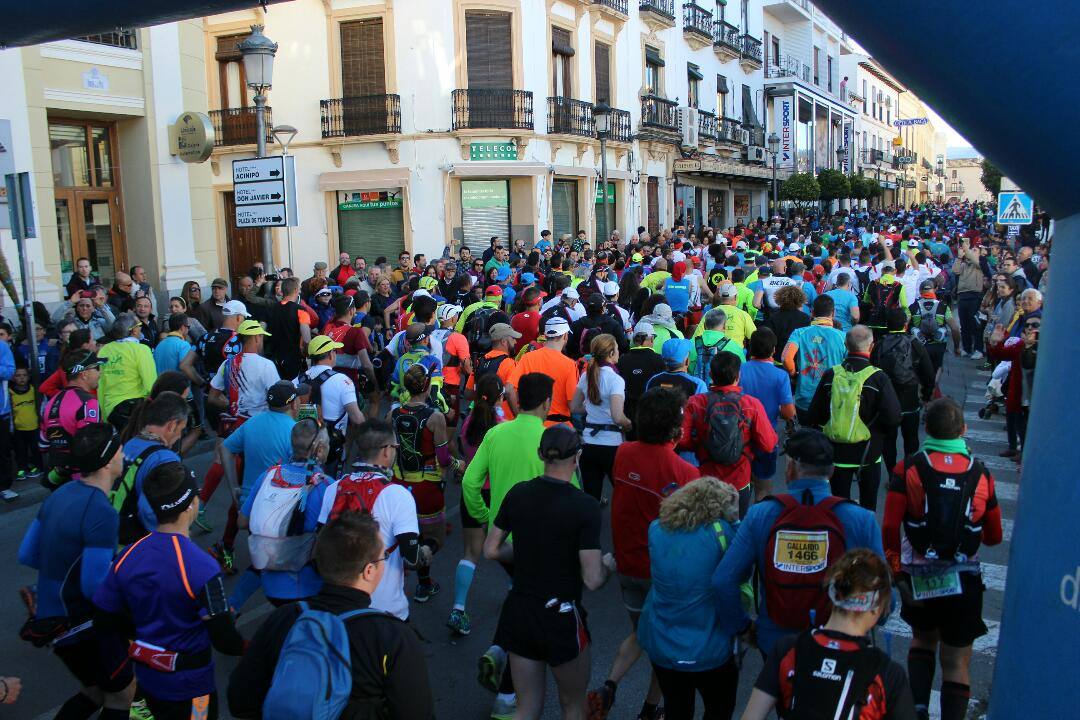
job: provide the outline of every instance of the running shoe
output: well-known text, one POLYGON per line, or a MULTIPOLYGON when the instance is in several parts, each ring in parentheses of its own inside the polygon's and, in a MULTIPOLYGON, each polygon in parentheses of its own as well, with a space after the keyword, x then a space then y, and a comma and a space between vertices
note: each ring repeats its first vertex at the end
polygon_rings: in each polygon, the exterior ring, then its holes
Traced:
POLYGON ((970 359, 975 360, 982 360, 984 357, 983 353, 979 351, 975 351, 970 355, 970 359))
POLYGON ((0 498, 7 502, 13 502, 19 498, 19 494, 13 490, 9 489, 4 489, 6 490, 0 491, 0 498))
POLYGON ((35 478, 41 476, 43 473, 43 471, 34 465, 30 465, 25 475, 29 478, 35 478))
POLYGON ((496 646, 491 646, 481 657, 478 662, 478 681, 481 686, 494 693, 498 692, 507 660, 506 652, 496 646))
POLYGON ((516 712, 516 694, 513 699, 509 701, 496 697, 495 701, 492 708, 491 715, 492 720, 512 720, 516 712))
POLYGON ((209 553, 217 560, 223 571, 227 575, 232 575, 236 573, 234 554, 232 550, 225 548, 221 542, 213 544, 209 549, 209 553))
POLYGON ((425 603, 440 592, 441 586, 436 582, 432 581, 429 583, 418 583, 415 590, 413 598, 417 603, 425 603))
POLYGON ((16 474, 15 481, 19 482, 23 481, 27 479, 27 472, 24 470, 19 470, 16 474))
POLYGON ((604 720, 608 717, 615 700, 616 688, 612 683, 606 682, 601 687, 588 691, 586 707, 588 720, 604 720))
POLYGON ((129 720, 155 720, 144 699, 137 699, 132 702, 129 711, 129 720))
POLYGON ((447 626, 457 634, 463 636, 468 636, 471 632, 471 624, 468 614, 462 609, 455 608, 451 610, 449 617, 447 621, 447 626))
POLYGON ((196 518, 193 524, 204 533, 212 532, 213 528, 205 519, 205 507, 201 504, 196 518))

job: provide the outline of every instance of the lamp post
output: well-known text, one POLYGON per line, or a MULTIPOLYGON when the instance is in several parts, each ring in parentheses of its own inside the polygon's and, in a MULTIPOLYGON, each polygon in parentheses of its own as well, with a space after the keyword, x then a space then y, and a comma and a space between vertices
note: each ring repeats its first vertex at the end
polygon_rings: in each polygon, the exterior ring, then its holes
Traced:
MULTIPOLYGON (((263 25, 251 25, 251 34, 238 44, 237 48, 241 54, 247 85, 255 92, 254 101, 256 109, 257 157, 261 158, 266 156, 266 92, 272 87, 273 64, 278 45, 262 34, 263 25)), ((269 273, 273 271, 273 245, 271 228, 264 226, 261 230, 261 247, 265 272, 269 273)))
POLYGON ((767 151, 772 155, 772 191, 773 209, 774 213, 779 214, 778 197, 777 172, 777 164, 781 141, 778 135, 774 132, 769 134, 766 141, 767 151))
MULTIPOLYGON (((283 152, 283 157, 287 157, 290 144, 298 133, 297 128, 289 125, 276 125, 272 128, 271 133, 278 144, 282 146, 283 152)), ((291 229, 291 225, 287 225, 286 228, 288 252, 288 262, 290 268, 294 267, 292 247, 291 229)))
MULTIPOLYGON (((846 155, 846 151, 845 147, 841 146, 836 149, 837 164, 836 169, 842 173, 844 173, 844 160, 846 155)), ((837 210, 841 210, 842 199, 838 197, 837 201, 838 205, 837 210)))
MULTIPOLYGON (((602 203, 601 212, 604 212, 605 230, 609 236, 611 229, 607 227, 608 179, 606 157, 606 142, 610 131, 611 115, 611 107, 603 100, 593 106, 593 114, 596 133, 600 143, 601 159, 602 203)), ((597 245, 602 244, 601 239, 597 238, 597 245)))

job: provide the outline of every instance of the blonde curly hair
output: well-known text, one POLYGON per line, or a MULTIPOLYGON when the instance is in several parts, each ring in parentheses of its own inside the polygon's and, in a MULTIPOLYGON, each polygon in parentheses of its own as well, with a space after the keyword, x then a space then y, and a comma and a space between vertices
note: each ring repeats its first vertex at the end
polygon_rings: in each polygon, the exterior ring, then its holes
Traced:
POLYGON ((684 486, 662 501, 660 508, 659 520, 662 527, 667 531, 693 530, 705 524, 721 519, 731 522, 738 520, 739 496, 733 486, 709 475, 693 481, 684 486))

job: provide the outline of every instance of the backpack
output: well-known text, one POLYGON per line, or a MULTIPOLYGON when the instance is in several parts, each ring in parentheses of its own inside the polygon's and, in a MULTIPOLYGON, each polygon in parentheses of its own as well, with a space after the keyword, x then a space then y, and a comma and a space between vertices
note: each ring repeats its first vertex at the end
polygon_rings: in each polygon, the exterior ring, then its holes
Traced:
POLYGON ((859 289, 862 291, 866 291, 869 287, 871 283, 871 270, 868 268, 864 269, 860 269, 853 267, 854 272, 859 283, 859 289))
POLYGON ((871 436, 870 430, 860 415, 862 389, 866 381, 879 370, 873 366, 869 366, 858 372, 847 371, 841 364, 833 368, 834 373, 830 396, 830 417, 822 429, 827 438, 835 442, 851 444, 869 440, 871 436))
POLYGON ((336 459, 340 459, 345 439, 344 434, 337 424, 346 416, 347 412, 336 418, 326 419, 323 413, 321 398, 321 390, 325 383, 333 376, 338 374, 335 370, 331 369, 322 372, 314 378, 305 374, 301 381, 311 386, 309 402, 317 408, 317 418, 321 426, 325 427, 328 433, 330 443, 327 459, 328 465, 332 465, 336 459))
POLYGON ((711 380, 710 367, 712 359, 726 348, 732 341, 725 336, 718 342, 710 347, 704 344, 703 336, 699 336, 694 339, 696 358, 693 374, 708 384, 711 380))
POLYGON ((736 464, 743 455, 744 446, 743 429, 750 422, 743 413, 741 407, 741 393, 735 392, 716 393, 712 392, 708 394, 709 401, 705 411, 708 428, 708 434, 705 440, 705 446, 711 460, 719 465, 730 466, 736 464))
POLYGON ((490 374, 496 374, 503 361, 509 359, 509 355, 502 354, 494 357, 480 357, 475 359, 473 364, 474 370, 473 377, 476 384, 483 377, 490 374))
POLYGON ((909 467, 916 468, 923 490, 923 505, 921 517, 904 519, 905 533, 913 549, 930 559, 955 560, 959 554, 969 558, 975 555, 981 545, 982 523, 971 521, 971 504, 981 478, 985 473, 984 465, 973 458, 967 471, 953 475, 941 472, 933 467, 924 451, 904 460, 904 478, 909 467))
POLYGON ((484 354, 491 350, 491 341, 488 332, 489 320, 498 308, 482 306, 470 315, 463 328, 464 334, 472 354, 484 354))
POLYGON ((935 299, 920 299, 917 304, 917 316, 919 320, 915 335, 916 339, 925 344, 944 342, 946 338, 945 324, 942 317, 938 312, 942 301, 935 299))
POLYGON ((269 469, 256 490, 249 517, 249 547, 252 566, 257 570, 296 572, 305 566, 311 559, 316 534, 303 532, 306 501, 312 486, 308 481, 298 486, 289 483, 283 478, 282 466, 278 464, 269 469))
POLYGON ((918 378, 915 373, 912 343, 912 339, 905 334, 897 333, 888 333, 882 337, 877 354, 878 365, 890 379, 896 389, 907 387, 918 384, 918 378))
POLYGON ((768 616, 782 629, 793 631, 805 630, 814 625, 822 625, 828 620, 831 606, 824 584, 827 568, 842 556, 847 549, 845 530, 835 512, 836 506, 851 501, 831 495, 815 505, 812 493, 807 489, 800 500, 789 494, 771 496, 783 506, 768 534, 765 547, 763 581, 768 616))
POLYGON ((869 308, 868 323, 872 326, 886 327, 887 323, 887 311, 900 307, 900 295, 904 286, 897 280, 887 285, 876 280, 869 286, 869 308))
POLYGON ((155 452, 168 449, 162 444, 154 443, 147 447, 132 461, 124 461, 122 473, 116 482, 110 495, 110 502, 119 515, 119 526, 118 541, 121 546, 129 545, 148 534, 139 517, 138 494, 135 490, 137 477, 143 463, 155 452))
POLYGON ((281 649, 270 687, 263 703, 262 720, 337 720, 346 708, 352 691, 351 655, 349 638, 344 622, 355 617, 387 616, 383 612, 370 607, 355 610, 338 615, 313 609, 302 600, 298 604, 300 613, 289 632, 281 649))
POLYGON ((868 704, 870 688, 876 678, 884 672, 889 660, 888 656, 879 649, 865 645, 861 640, 859 650, 841 650, 836 642, 829 642, 823 645, 814 638, 817 630, 808 630, 799 634, 794 646, 795 657, 792 687, 791 707, 781 715, 787 720, 833 720, 837 718, 861 718, 862 707, 868 704))
POLYGON ((329 513, 327 522, 334 520, 344 512, 359 512, 371 515, 378 497, 389 484, 384 475, 372 472, 355 472, 344 476, 338 481, 333 505, 329 513))
POLYGON ((391 423, 400 446, 397 453, 397 465, 402 473, 422 473, 427 465, 426 460, 432 457, 423 455, 421 447, 424 430, 428 421, 435 410, 430 406, 411 408, 401 406, 394 409, 391 414, 391 423))

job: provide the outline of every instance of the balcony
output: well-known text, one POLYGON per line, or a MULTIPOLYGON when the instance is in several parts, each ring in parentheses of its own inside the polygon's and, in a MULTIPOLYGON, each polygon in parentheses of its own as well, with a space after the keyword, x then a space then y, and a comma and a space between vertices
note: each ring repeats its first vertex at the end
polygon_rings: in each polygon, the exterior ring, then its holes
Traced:
POLYGON ((963 194, 965 190, 964 189, 964 184, 961 182, 953 182, 948 185, 947 193, 952 194, 963 194))
POLYGON ((683 24, 684 36, 691 48, 695 50, 711 45, 713 41, 712 29, 713 25, 712 13, 694 4, 683 5, 683 24))
POLYGON ((772 63, 766 68, 765 75, 766 79, 796 79, 801 80, 806 83, 810 83, 810 79, 811 71, 810 67, 795 57, 782 55, 778 58, 774 58, 772 63))
POLYGON ((742 46, 742 50, 740 58, 740 64, 746 73, 763 67, 763 52, 761 40, 748 35, 741 35, 742 46))
POLYGON ((884 155, 883 151, 875 149, 863 149, 859 154, 859 158, 860 164, 867 165, 875 165, 878 163, 884 162, 884 155))
POLYGON ((121 29, 114 32, 105 33, 75 37, 73 40, 128 49, 137 49, 137 30, 130 30, 121 29))
POLYGON ((547 97, 548 115, 548 134, 563 134, 590 137, 595 137, 595 126, 591 104, 580 100, 562 97, 547 97))
POLYGON ((371 135, 396 134, 401 133, 401 121, 400 98, 396 93, 320 100, 321 128, 323 138, 348 137, 371 135))
POLYGON ((811 19, 812 11, 808 0, 764 0, 763 7, 768 13, 784 23, 792 23, 811 19))
MULTIPOLYGON (((211 110, 209 114, 215 133, 215 147, 247 145, 255 145, 257 141, 257 124, 256 109, 252 107, 242 107, 217 110, 211 110)), ((266 142, 273 142, 271 131, 273 126, 271 109, 268 105, 265 109, 265 120, 266 142)))
POLYGON ((611 19, 617 22, 624 22, 628 16, 628 0, 591 0, 591 5, 599 11, 601 15, 607 15, 611 19))
POLYGON ((671 132, 678 132, 677 103, 654 95, 644 95, 641 100, 641 124, 646 127, 671 132))
POLYGON ((713 44, 715 53, 723 63, 741 58, 742 46, 739 28, 725 21, 719 20, 714 23, 713 34, 713 44))
POLYGON ((633 139, 631 118, 631 114, 628 110, 612 109, 611 116, 611 129, 608 141, 630 143, 633 139))
POLYGON ((718 133, 718 119, 716 115, 708 111, 698 110, 698 131, 700 142, 707 145, 706 141, 713 142, 717 139, 718 133))
POLYGON ((533 112, 533 93, 529 91, 506 89, 454 89, 452 93, 452 130, 485 129, 509 129, 530 130, 534 129, 533 112))
POLYGON ((748 139, 748 145, 755 147, 765 147, 765 132, 763 127, 748 125, 742 125, 742 129, 746 132, 746 136, 748 139))
POLYGON ((742 126, 740 121, 732 118, 724 117, 720 119, 718 126, 717 142, 740 146, 745 145, 742 126))
POLYGON ((675 27, 674 0, 639 0, 639 11, 642 18, 650 30, 657 31, 675 27))

